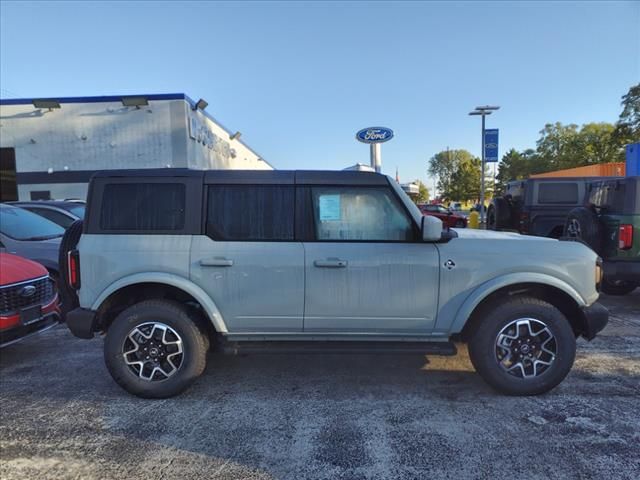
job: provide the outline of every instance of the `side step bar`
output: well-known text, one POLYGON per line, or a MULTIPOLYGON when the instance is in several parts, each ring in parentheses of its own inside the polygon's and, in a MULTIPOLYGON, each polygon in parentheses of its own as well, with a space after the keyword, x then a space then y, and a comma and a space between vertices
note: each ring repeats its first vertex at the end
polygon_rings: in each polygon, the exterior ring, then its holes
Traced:
POLYGON ((265 341, 261 342, 253 341, 232 342, 228 341, 221 344, 223 353, 231 355, 246 354, 279 354, 283 353, 292 354, 415 354, 443 355, 450 356, 456 355, 457 351, 456 346, 451 342, 396 342, 362 341, 265 341))

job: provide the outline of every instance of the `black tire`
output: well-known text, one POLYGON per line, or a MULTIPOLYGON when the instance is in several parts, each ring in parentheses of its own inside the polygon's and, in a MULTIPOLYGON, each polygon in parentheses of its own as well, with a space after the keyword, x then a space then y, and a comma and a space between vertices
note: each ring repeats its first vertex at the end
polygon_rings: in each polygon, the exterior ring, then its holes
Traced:
POLYGON ((617 282, 609 280, 605 278, 602 283, 601 288, 602 292, 608 295, 612 295, 619 296, 626 295, 634 291, 639 285, 639 284, 635 282, 625 281, 621 281, 617 282))
MULTIPOLYGON (((576 338, 567 318, 554 306, 539 299, 522 296, 508 299, 484 309, 474 317, 469 339, 469 356, 476 370, 487 383, 501 393, 518 396, 542 394, 554 388, 566 377, 574 362, 576 349, 576 338), (517 319, 533 319, 544 324, 554 338, 553 343, 545 345, 555 346, 555 353, 549 366, 540 365, 540 371, 537 375, 526 378, 518 377, 518 368, 511 373, 501 366, 497 353, 502 351, 495 346, 500 333, 517 319)), ((513 351, 517 352, 518 347, 523 347, 526 341, 522 340, 522 345, 516 345, 513 351)), ((536 350, 542 354, 539 346, 529 351, 535 354, 536 350)), ((530 359, 525 358, 525 362, 531 367, 530 359)), ((540 358, 548 360, 550 356, 540 358)))
MULTIPOLYGON (((205 370, 208 341, 206 336, 198 326, 196 318, 183 306, 176 302, 165 300, 147 300, 129 307, 118 315, 107 331, 104 348, 104 357, 107 368, 116 383, 129 393, 144 398, 166 398, 177 395, 189 387, 205 370), (152 380, 142 379, 138 369, 125 363, 124 351, 129 334, 138 326, 159 323, 169 327, 179 336, 182 342, 182 356, 174 358, 177 369, 168 377, 159 374, 152 380)), ((153 348, 152 338, 145 341, 153 348)), ((138 352, 144 347, 141 342, 138 346, 138 352)), ((147 361, 147 368, 154 367, 147 361)), ((142 361, 150 357, 141 357, 142 361)))
POLYGON ((502 197, 495 197, 492 201, 487 213, 487 224, 490 229, 495 230, 508 229, 512 228, 511 221, 512 214, 511 210, 511 206, 508 200, 502 197))
POLYGON ((596 214, 592 209, 584 207, 579 207, 570 211, 565 222, 564 229, 564 236, 581 240, 597 253, 601 253, 603 243, 602 234, 603 229, 601 227, 600 222, 596 214))
POLYGON ((464 228, 465 226, 465 224, 463 220, 457 220, 455 223, 455 228, 464 228))
POLYGON ((79 307, 79 300, 76 292, 68 283, 67 253, 76 248, 82 234, 83 224, 83 220, 77 220, 69 226, 63 235, 59 249, 59 276, 57 284, 60 300, 63 319, 69 311, 79 307))

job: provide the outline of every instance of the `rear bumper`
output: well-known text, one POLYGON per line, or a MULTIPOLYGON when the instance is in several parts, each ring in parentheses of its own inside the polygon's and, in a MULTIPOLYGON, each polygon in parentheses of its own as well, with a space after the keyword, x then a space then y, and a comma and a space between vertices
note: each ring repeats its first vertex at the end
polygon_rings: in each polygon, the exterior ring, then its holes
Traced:
POLYGON ((592 340, 598 333, 604 329, 608 322, 609 318, 609 311, 602 305, 597 302, 588 307, 584 307, 581 309, 583 314, 585 330, 582 335, 588 340, 592 340))
POLYGON ((609 280, 622 281, 631 281, 640 282, 640 261, 609 261, 605 260, 603 265, 604 269, 604 277, 609 280))
POLYGON ((91 339, 94 335, 94 331, 96 331, 97 321, 97 316, 95 311, 81 308, 77 308, 67 313, 66 318, 66 323, 72 334, 79 338, 86 339, 91 339))

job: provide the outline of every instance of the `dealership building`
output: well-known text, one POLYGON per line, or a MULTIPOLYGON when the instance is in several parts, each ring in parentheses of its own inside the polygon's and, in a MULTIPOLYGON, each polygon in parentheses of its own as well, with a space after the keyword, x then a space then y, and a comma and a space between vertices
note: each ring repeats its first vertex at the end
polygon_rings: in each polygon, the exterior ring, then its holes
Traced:
POLYGON ((194 103, 186 94, 174 94, 58 98, 42 99, 0 99, 0 168, 2 201, 40 199, 85 198, 90 177, 96 170, 138 168, 249 169, 273 169, 271 165, 240 139, 240 132, 227 129, 206 111, 207 103, 203 100, 194 103))

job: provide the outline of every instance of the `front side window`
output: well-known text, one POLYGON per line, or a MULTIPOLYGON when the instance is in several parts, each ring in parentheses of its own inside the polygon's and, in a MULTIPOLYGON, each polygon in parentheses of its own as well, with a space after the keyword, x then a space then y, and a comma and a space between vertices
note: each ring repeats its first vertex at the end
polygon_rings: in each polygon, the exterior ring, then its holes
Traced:
POLYGON ((214 240, 241 241, 294 241, 294 186, 256 185, 211 185, 208 191, 206 234, 214 240))
POLYGON ((414 240, 414 232, 412 222, 397 200, 389 189, 377 187, 322 187, 312 189, 312 201, 314 214, 315 234, 316 239, 320 241, 381 241, 398 242, 414 240))
POLYGON ((102 230, 125 231, 176 231, 184 229, 186 196, 184 184, 164 183, 121 183, 105 185, 103 194, 100 221, 100 226, 102 230))

